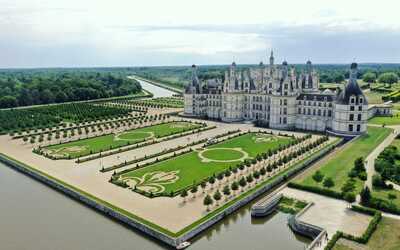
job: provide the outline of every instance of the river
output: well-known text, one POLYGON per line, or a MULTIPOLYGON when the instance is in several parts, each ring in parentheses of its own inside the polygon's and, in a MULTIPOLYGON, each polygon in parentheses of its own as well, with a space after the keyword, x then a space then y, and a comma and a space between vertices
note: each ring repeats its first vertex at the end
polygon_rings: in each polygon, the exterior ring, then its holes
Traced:
MULTIPOLYGON (((11 250, 87 250, 91 249, 102 250, 110 249, 117 250, 155 250, 168 249, 168 247, 134 230, 130 229, 44 185, 0 163, 0 249, 11 250)), ((221 250, 225 249, 234 250, 241 250, 245 249, 254 250, 299 250, 304 249, 310 240, 294 235, 287 225, 287 215, 279 212, 267 218, 259 219, 252 219, 250 215, 250 204, 206 231, 192 240, 191 250, 221 250)), ((152 85, 148 88, 144 83, 144 88, 154 93, 156 97, 171 96, 173 92, 152 85)))

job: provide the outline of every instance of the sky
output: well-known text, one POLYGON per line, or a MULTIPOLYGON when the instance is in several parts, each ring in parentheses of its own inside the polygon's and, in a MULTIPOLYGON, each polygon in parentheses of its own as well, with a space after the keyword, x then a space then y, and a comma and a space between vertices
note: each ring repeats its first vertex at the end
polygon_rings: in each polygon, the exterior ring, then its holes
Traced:
POLYGON ((70 0, 0 0, 0 68, 41 67, 143 66, 228 64, 234 61, 239 64, 252 64, 267 60, 269 52, 273 48, 277 63, 286 60, 290 63, 302 63, 310 59, 314 63, 349 63, 354 60, 358 62, 400 63, 400 2, 396 0, 333 0, 248 0, 244 1, 210 0, 70 0))

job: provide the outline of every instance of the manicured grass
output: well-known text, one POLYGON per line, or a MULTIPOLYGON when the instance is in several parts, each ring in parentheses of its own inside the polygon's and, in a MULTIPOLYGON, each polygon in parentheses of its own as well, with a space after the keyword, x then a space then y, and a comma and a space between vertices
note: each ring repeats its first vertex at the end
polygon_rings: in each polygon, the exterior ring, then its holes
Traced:
POLYGON ((371 118, 368 122, 369 124, 386 125, 399 125, 400 123, 400 114, 397 110, 393 110, 393 116, 378 116, 371 118))
MULTIPOLYGON (((121 175, 122 178, 127 178, 143 184, 141 188, 142 190, 151 188, 152 192, 169 194, 170 192, 174 192, 184 189, 209 177, 225 171, 230 167, 234 167, 240 160, 236 161, 224 162, 209 161, 203 162, 199 155, 199 151, 194 151, 189 153, 164 161, 121 175), (161 187, 156 184, 161 184, 161 187)), ((293 140, 289 137, 274 136, 266 134, 248 133, 211 146, 206 148, 239 148, 248 153, 249 157, 254 157, 258 154, 269 150, 278 148, 280 144, 286 144, 293 140)), ((232 158, 234 153, 223 156, 226 150, 208 151, 212 152, 209 159, 220 160, 226 158, 232 158), (215 159, 211 157, 218 151, 221 153, 215 159)), ((237 159, 242 157, 242 154, 236 155, 237 159)))
POLYGON ((211 150, 206 150, 202 155, 207 158, 218 160, 235 160, 239 159, 245 155, 242 152, 230 149, 209 149, 211 150))
POLYGON ((372 196, 378 198, 392 202, 398 207, 400 207, 400 191, 393 189, 392 190, 386 189, 382 189, 374 187, 372 192, 372 196), (396 199, 392 200, 392 201, 388 199, 388 195, 390 194, 394 194, 396 197, 396 199))
POLYGON ((61 156, 75 158, 120 147, 140 142, 147 139, 155 138, 159 138, 174 134, 199 128, 203 125, 200 124, 187 122, 171 122, 142 128, 130 130, 117 135, 112 134, 86 139, 49 146, 43 149, 56 156, 61 156))
POLYGON ((400 249, 400 221, 391 218, 383 217, 378 226, 376 230, 372 235, 370 239, 367 244, 368 249, 392 250, 400 249))
POLYGON ((339 243, 340 244, 336 243, 333 249, 334 250, 354 250, 354 249, 347 246, 339 243))
MULTIPOLYGON (((369 249, 373 250, 377 249, 382 250, 396 250, 400 249, 400 220, 392 219, 393 218, 382 217, 382 218, 378 225, 376 231, 372 235, 368 242, 365 246, 365 249, 369 249)), ((346 246, 340 243, 340 241, 334 246, 333 250, 358 250, 357 249, 346 246)))
MULTIPOLYGON (((336 185, 330 189, 340 192, 343 185, 347 180, 349 171, 354 167, 354 161, 359 157, 365 158, 375 148, 390 134, 392 130, 388 128, 372 127, 368 127, 368 133, 363 135, 346 145, 344 149, 339 152, 322 165, 319 169, 326 178, 331 177, 336 185)), ((315 172, 315 171, 310 174, 301 180, 297 181, 301 184, 309 186, 314 186, 323 187, 322 183, 318 183, 313 180, 312 176, 315 172)), ((359 193, 364 183, 356 177, 356 189, 355 193, 359 193)))

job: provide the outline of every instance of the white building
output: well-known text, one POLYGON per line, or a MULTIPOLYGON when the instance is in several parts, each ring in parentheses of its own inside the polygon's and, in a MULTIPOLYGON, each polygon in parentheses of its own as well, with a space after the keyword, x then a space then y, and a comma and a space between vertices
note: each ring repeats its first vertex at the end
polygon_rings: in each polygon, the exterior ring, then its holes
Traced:
POLYGON ((270 62, 266 67, 262 62, 256 67, 246 70, 238 70, 234 62, 225 73, 224 80, 216 79, 200 81, 197 75, 197 68, 193 64, 191 82, 187 85, 184 96, 185 104, 184 115, 221 120, 227 122, 252 121, 271 128, 289 130, 302 130, 326 132, 346 136, 354 136, 366 132, 368 115, 368 103, 356 80, 357 74, 357 63, 352 63, 350 69, 350 77, 343 90, 338 90, 334 92, 328 90, 321 92, 319 88, 319 74, 314 70, 311 61, 307 61, 305 70, 299 74, 284 61, 280 66, 274 64, 274 58, 271 51, 270 62))

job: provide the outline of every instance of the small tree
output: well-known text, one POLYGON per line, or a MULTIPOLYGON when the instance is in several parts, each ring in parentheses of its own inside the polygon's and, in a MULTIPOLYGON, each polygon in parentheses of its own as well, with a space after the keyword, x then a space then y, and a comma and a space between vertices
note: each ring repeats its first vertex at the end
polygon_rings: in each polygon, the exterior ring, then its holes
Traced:
POLYGON ((207 183, 208 182, 204 181, 203 182, 202 181, 200 185, 202 189, 202 192, 204 195, 205 191, 207 184, 207 183))
POLYGON ((247 185, 247 182, 245 178, 243 176, 239 181, 239 185, 241 186, 243 192, 243 188, 247 185))
POLYGON ((348 203, 352 203, 356 201, 356 195, 352 192, 348 192, 344 194, 344 198, 348 203))
POLYGON ((212 176, 210 177, 208 182, 210 183, 211 187, 212 190, 213 188, 213 184, 215 183, 215 179, 214 176, 212 176))
POLYGON ((186 198, 188 195, 188 193, 186 189, 184 189, 181 193, 181 195, 180 195, 183 199, 184 204, 186 202, 186 198))
POLYGON ((217 207, 218 206, 218 202, 222 197, 220 192, 219 191, 218 189, 214 194, 213 197, 216 202, 217 207))
POLYGON ((194 184, 194 185, 191 189, 191 193, 193 194, 193 198, 197 197, 196 196, 196 192, 197 194, 198 189, 196 184, 194 184))
POLYGON ((330 188, 334 186, 335 184, 332 178, 330 177, 329 177, 325 179, 323 183, 323 186, 327 188, 330 188))
POLYGON ((319 170, 315 172, 312 177, 315 182, 319 183, 323 181, 324 177, 324 176, 319 170))
POLYGON ((206 207, 207 205, 207 211, 211 211, 210 210, 209 206, 212 205, 213 201, 210 195, 206 195, 203 201, 203 203, 206 207))
POLYGON ((366 186, 361 192, 360 194, 361 198, 361 202, 362 204, 367 205, 369 202, 371 198, 371 195, 370 190, 368 186, 366 186))
POLYGON ((228 199, 228 197, 231 193, 231 191, 229 185, 226 185, 223 189, 223 193, 226 197, 227 196, 226 198, 228 199))
POLYGON ((233 191, 237 191, 239 189, 239 185, 236 181, 231 184, 231 188, 233 191))

